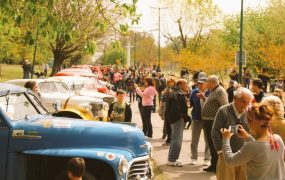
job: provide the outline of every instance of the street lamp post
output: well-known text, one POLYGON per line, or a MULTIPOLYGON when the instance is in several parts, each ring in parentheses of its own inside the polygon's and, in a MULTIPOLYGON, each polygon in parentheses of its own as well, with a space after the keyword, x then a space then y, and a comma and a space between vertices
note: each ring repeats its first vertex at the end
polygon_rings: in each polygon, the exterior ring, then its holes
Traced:
POLYGON ((162 8, 158 8, 159 17, 158 22, 159 20, 158 25, 158 54, 157 52, 158 56, 158 66, 160 69, 160 9, 162 8))
POLYGON ((134 52, 133 56, 134 54, 134 59, 133 64, 135 71, 136 69, 136 31, 134 31, 134 52))
POLYGON ((160 18, 161 14, 160 16, 161 9, 166 9, 169 7, 152 7, 150 8, 158 9, 158 42, 157 57, 158 55, 157 60, 157 64, 160 69, 160 23, 161 19, 160 18))
POLYGON ((243 50, 243 0, 241 0, 241 10, 240 25, 240 44, 239 59, 239 82, 241 85, 242 81, 242 66, 243 50))

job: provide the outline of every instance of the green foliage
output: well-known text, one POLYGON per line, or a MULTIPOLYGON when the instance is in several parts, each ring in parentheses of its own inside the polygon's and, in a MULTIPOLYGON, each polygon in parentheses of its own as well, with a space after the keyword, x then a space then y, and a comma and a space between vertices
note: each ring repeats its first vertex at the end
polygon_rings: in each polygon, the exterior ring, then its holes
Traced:
POLYGON ((125 64, 126 60, 126 58, 122 51, 116 50, 114 48, 114 50, 107 53, 104 60, 104 64, 116 64, 118 65, 125 64), (117 63, 120 62, 119 64, 117 63))
MULTIPOLYGON (((105 42, 101 40, 106 38, 114 31, 124 34, 128 29, 128 25, 119 23, 130 18, 132 23, 138 21, 139 17, 136 13, 136 5, 137 1, 132 1, 130 5, 126 3, 122 4, 116 1, 92 0, 24 0, 20 1, 16 0, 9 0, 4 3, 1 0, 1 8, 0 18, 1 20, 0 31, 4 38, 5 43, 13 45, 17 44, 19 48, 18 52, 21 51, 32 50, 27 54, 32 54, 36 40, 38 41, 38 48, 46 50, 53 54, 54 60, 54 68, 52 73, 55 73, 57 67, 61 65, 64 61, 76 56, 88 53, 94 53, 98 42, 105 42), (37 32, 40 36, 36 39, 37 32), (8 24, 9 28, 5 28, 8 24)), ((24 53, 22 59, 31 58, 24 53)), ((45 59, 51 58, 49 54, 45 59)), ((8 49, 8 51, 13 51, 13 49, 8 49)))

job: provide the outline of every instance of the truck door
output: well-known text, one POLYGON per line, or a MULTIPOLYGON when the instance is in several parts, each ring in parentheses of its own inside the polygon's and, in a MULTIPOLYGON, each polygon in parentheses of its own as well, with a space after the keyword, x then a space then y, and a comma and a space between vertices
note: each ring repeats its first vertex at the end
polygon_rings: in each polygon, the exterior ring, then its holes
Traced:
MULTIPOLYGON (((3 116, 0 113, 0 168, 0 179, 6 179, 6 175, 7 161, 8 150, 9 138, 9 129, 7 125, 4 120, 3 116)), ((2 113, 1 109, 0 112, 1 113, 2 113)))

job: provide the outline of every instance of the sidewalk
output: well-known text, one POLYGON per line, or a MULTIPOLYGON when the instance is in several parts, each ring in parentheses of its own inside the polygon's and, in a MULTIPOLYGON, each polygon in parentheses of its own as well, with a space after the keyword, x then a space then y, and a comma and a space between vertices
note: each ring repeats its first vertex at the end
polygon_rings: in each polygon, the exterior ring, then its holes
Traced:
MULTIPOLYGON (((157 113, 153 113, 152 116, 153 134, 153 138, 148 140, 153 144, 154 150, 153 157, 155 161, 157 166, 162 170, 165 175, 159 178, 154 179, 166 179, 165 177, 170 180, 174 179, 177 180, 187 180, 191 179, 200 180, 216 180, 215 173, 203 172, 202 168, 207 167, 203 165, 203 160, 204 152, 203 154, 204 146, 204 141, 203 132, 201 134, 198 151, 200 156, 198 159, 197 165, 190 165, 190 152, 191 134, 191 130, 184 130, 183 144, 182 147, 179 160, 182 161, 183 167, 171 167, 166 165, 167 161, 169 147, 164 147, 160 145, 165 141, 161 139, 162 135, 163 122, 157 113)), ((141 119, 140 116, 137 104, 137 102, 133 102, 131 107, 132 107, 133 116, 132 121, 137 123, 138 127, 142 127, 141 119)))

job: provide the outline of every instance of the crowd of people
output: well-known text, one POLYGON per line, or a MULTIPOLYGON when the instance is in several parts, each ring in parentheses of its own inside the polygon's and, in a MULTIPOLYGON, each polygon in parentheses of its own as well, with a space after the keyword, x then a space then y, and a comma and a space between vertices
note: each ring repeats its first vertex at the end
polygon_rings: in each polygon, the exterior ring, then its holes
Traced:
MULTIPOLYGON (((239 85, 237 72, 232 72, 230 75, 231 80, 227 89, 220 83, 219 78, 215 75, 208 75, 204 72, 200 71, 193 75, 193 84, 191 87, 188 80, 188 75, 185 71, 179 79, 174 75, 170 75, 166 78, 158 67, 120 69, 109 67, 99 69, 95 69, 96 73, 101 73, 106 80, 113 84, 117 99, 110 107, 108 115, 111 121, 132 122, 132 112, 130 103, 137 101, 142 123, 142 130, 147 138, 153 138, 152 119, 152 113, 158 112, 163 120, 163 127, 162 138, 167 140, 161 146, 169 146, 167 165, 177 167, 183 166, 179 158, 183 141, 183 131, 188 128, 192 123, 191 150, 191 165, 196 165, 198 157, 198 147, 201 131, 203 130, 205 140, 204 161, 205 168, 203 170, 207 172, 215 172, 218 180, 238 179, 285 179, 284 154, 285 127, 284 110, 284 100, 285 98, 283 90, 279 88, 275 88, 272 94, 266 93, 268 81, 259 76, 259 78, 253 78, 248 70, 244 68, 243 83, 239 85)), ((34 86, 30 85, 32 90, 34 86)))
POLYGON ((263 80, 259 78, 252 78, 249 72, 245 69, 246 73, 243 84, 238 84, 236 79, 232 79, 229 84, 227 90, 222 86, 217 76, 213 75, 208 76, 203 72, 199 72, 194 78, 194 85, 190 87, 188 81, 183 77, 180 79, 174 76, 170 76, 166 79, 161 72, 152 72, 151 76, 141 76, 142 82, 134 81, 134 89, 136 93, 143 125, 143 131, 147 137, 152 138, 151 113, 154 110, 156 94, 159 98, 159 114, 164 121, 162 137, 167 139, 161 146, 169 146, 169 152, 167 161, 167 165, 177 167, 184 166, 179 159, 181 148, 183 141, 183 132, 187 121, 192 122, 191 151, 191 165, 196 165, 198 156, 198 145, 201 132, 203 129, 205 141, 204 165, 210 165, 202 170, 209 172, 215 172, 218 180, 239 179, 284 179, 285 170, 284 163, 284 145, 283 141, 285 137, 282 127, 285 127, 284 114, 284 93, 282 89, 275 89, 273 93, 269 95, 266 92, 267 88, 264 84, 263 80), (187 114, 190 107, 191 113, 187 114))

